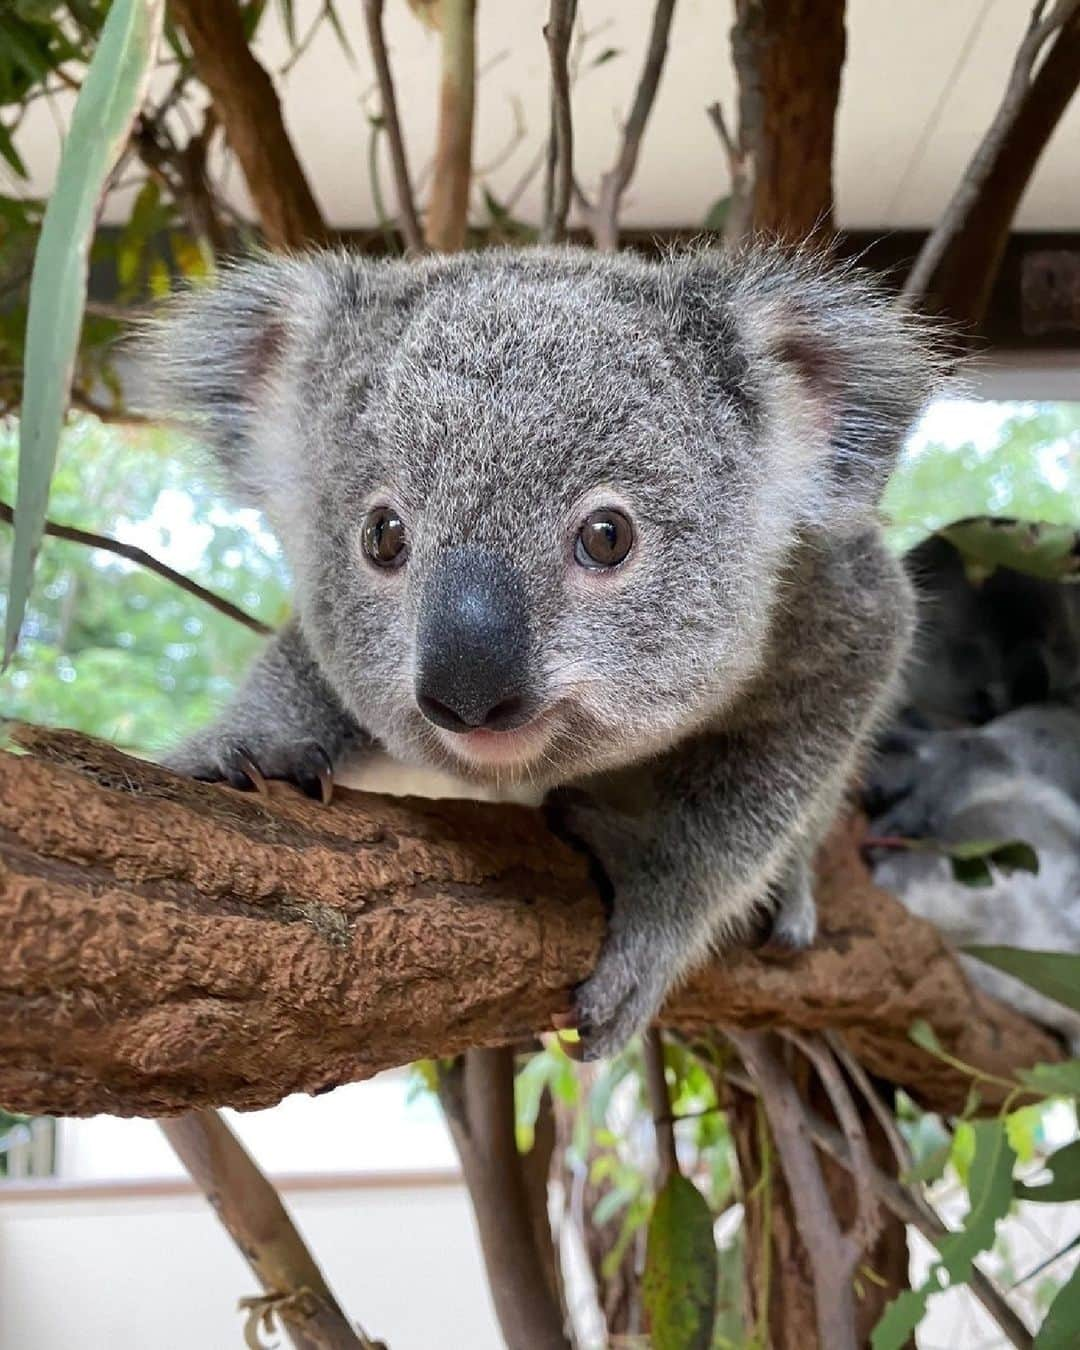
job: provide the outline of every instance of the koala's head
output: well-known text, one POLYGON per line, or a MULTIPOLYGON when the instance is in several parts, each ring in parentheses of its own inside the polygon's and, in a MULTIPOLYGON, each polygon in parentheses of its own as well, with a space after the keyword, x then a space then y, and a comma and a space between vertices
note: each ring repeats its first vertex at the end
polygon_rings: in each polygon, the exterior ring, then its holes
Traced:
POLYGON ((641 757, 673 743, 717 709, 755 668, 785 557, 799 531, 864 528, 902 438, 935 383, 935 359, 916 321, 894 308, 863 278, 805 258, 764 250, 733 257, 701 252, 658 263, 563 249, 462 255, 413 263, 371 261, 339 254, 260 260, 228 270, 217 287, 182 297, 154 342, 168 406, 196 420, 240 495, 262 506, 279 532, 294 571, 301 622, 319 662, 344 703, 391 752, 479 778, 521 775, 549 784, 641 757))

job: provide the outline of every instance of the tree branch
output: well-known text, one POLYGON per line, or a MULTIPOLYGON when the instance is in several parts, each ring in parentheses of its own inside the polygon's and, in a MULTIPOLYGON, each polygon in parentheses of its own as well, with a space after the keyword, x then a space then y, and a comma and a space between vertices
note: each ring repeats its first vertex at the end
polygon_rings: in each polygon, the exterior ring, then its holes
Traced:
POLYGON ((978 322, 985 312, 1015 212, 1044 147, 1080 83, 1080 0, 1058 0, 1044 18, 1045 0, 1038 0, 1016 55, 1001 103, 940 219, 924 243, 903 287, 902 300, 909 305, 926 304, 969 326, 978 322), (1048 42, 1051 46, 1034 77, 1035 64, 1048 42))
POLYGON ((543 31, 549 53, 551 72, 551 124, 546 166, 544 219, 540 238, 546 243, 558 243, 564 241, 573 185, 573 131, 570 80, 568 62, 577 0, 550 0, 549 19, 543 31))
MULTIPOLYGON (((113 553, 148 569, 203 602, 260 635, 268 636, 275 630, 239 607, 170 567, 137 546, 92 532, 46 520, 44 530, 46 535, 113 553)), ((14 524, 14 511, 7 503, 0 501, 0 522, 14 524)))
POLYGON ((408 167, 406 149, 398 112, 396 93, 383 30, 384 0, 364 0, 364 14, 369 45, 380 95, 381 113, 388 140, 398 211, 398 223, 408 254, 419 255, 425 251, 423 233, 418 215, 408 167))
POLYGON ((170 0, 171 15, 183 30, 192 49, 196 73, 208 91, 228 141, 241 166, 267 243, 274 248, 299 248, 326 240, 328 231, 285 126, 281 106, 270 77, 253 55, 244 35, 240 8, 234 3, 222 3, 218 0, 170 0))
POLYGON ((602 176, 596 205, 589 206, 578 188, 577 194, 586 216, 596 247, 603 251, 616 251, 619 242, 618 215, 622 197, 633 176, 636 166, 645 129, 654 103, 666 57, 675 0, 657 0, 646 55, 629 116, 625 125, 618 154, 612 168, 602 176))
POLYGON ((531 1203, 515 1138, 513 1049, 505 1047, 469 1050, 449 1068, 439 1070, 439 1094, 461 1162, 472 1201, 493 1300, 508 1350, 571 1350, 564 1331, 562 1310, 549 1288, 543 1257, 536 1241, 531 1203))
MULTIPOLYGON (((478 802, 402 800, 339 790, 328 808, 274 783, 269 800, 185 779, 74 733, 22 727, 13 732, 29 755, 0 754, 0 1019, 6 1032, 0 1065, 0 1104, 36 1113, 163 1115, 208 1105, 267 1107, 291 1092, 324 1090, 424 1056, 453 1055, 473 1046, 517 1043, 552 1025, 597 959, 605 921, 583 857, 554 839, 537 811, 478 802)), ((1008 1078, 1021 1066, 1062 1057, 1055 1039, 972 987, 940 934, 872 884, 858 855, 859 826, 842 822, 819 860, 821 935, 813 950, 790 959, 738 951, 703 969, 672 997, 660 1020, 691 1034, 714 1034, 718 1025, 838 1028, 868 1071, 903 1086, 929 1108, 959 1112, 967 1096, 969 1077, 911 1043, 907 1031, 917 1018, 929 1019, 946 1050, 986 1073, 1008 1078)), ((983 1083, 985 1109, 994 1110, 1008 1090, 983 1083)))
POLYGON ((206 1197, 261 1284, 267 1296, 266 1305, 287 1330, 297 1350, 377 1350, 376 1344, 352 1328, 274 1189, 221 1117, 212 1111, 200 1111, 160 1122, 161 1128, 177 1156, 206 1197))
POLYGON ((678 1160, 675 1141, 674 1122, 666 1078, 662 1035, 657 1029, 651 1028, 643 1037, 643 1051, 647 1089, 653 1118, 658 1160, 657 1186, 662 1187, 673 1173, 678 1172, 678 1160))
POLYGON ((475 93, 475 0, 442 0, 439 10, 442 58, 439 118, 432 184, 426 220, 426 242, 433 250, 448 252, 461 250, 466 243, 472 167, 473 120, 475 93))

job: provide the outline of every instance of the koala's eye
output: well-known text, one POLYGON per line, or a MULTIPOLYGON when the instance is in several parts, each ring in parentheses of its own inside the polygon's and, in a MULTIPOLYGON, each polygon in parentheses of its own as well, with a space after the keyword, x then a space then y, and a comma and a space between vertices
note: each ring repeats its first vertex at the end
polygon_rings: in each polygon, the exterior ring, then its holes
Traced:
POLYGON ((575 558, 580 565, 593 569, 612 568, 621 563, 628 555, 634 542, 634 532, 630 520, 621 512, 613 509, 603 508, 590 512, 579 530, 575 547, 575 558))
POLYGON ((404 522, 394 508, 382 506, 371 509, 365 520, 362 532, 362 544, 365 555, 377 566, 388 568, 399 566, 406 560, 406 531, 404 522))

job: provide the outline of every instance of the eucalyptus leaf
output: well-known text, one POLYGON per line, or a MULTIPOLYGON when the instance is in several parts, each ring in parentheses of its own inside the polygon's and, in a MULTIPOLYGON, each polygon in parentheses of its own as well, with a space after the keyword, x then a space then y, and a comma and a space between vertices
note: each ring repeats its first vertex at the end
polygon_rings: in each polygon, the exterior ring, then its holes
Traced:
POLYGON ((1075 1096, 1080 1097, 1080 1060, 1074 1059, 1060 1063, 1045 1063, 1036 1065, 1030 1070, 1020 1069, 1017 1075, 1022 1082, 1033 1090, 1046 1095, 1075 1096))
POLYGON ((1046 580, 1067 580, 1080 578, 1080 532, 1071 526, 1004 518, 979 517, 955 522, 938 532, 955 545, 968 561, 988 570, 1003 566, 1046 580))
POLYGON ((1046 1166, 1051 1173, 1052 1181, 1035 1186, 1017 1182, 1014 1187, 1014 1194, 1020 1199, 1044 1203, 1055 1203, 1080 1199, 1080 1139, 1058 1150, 1047 1159, 1046 1166))
POLYGON ((1080 1266, 1078 1266, 1056 1295, 1034 1340, 1033 1350, 1074 1350, 1080 1342, 1080 1266))
POLYGON ((988 946, 972 945, 962 949, 969 955, 1021 980, 1040 993, 1075 1011, 1080 1011, 1080 954, 1031 950, 1005 946, 988 946))
POLYGON ((162 24, 165 0, 114 0, 74 108, 53 194, 46 209, 32 272, 26 344, 24 390, 20 427, 19 472, 4 651, 4 666, 14 651, 28 598, 36 556, 42 536, 51 479, 73 374, 85 301, 89 256, 99 202, 109 177, 124 148, 146 90, 162 24))
POLYGON ((649 1226, 645 1269, 641 1296, 647 1313, 653 1350, 709 1350, 715 1317, 719 1269, 713 1230, 713 1217, 704 1198, 697 1188, 677 1171, 673 1172, 657 1196, 649 1226))
POLYGON ((889 1304, 870 1337, 872 1350, 904 1350, 924 1315, 930 1296, 969 1280, 974 1257, 993 1246, 997 1224, 1007 1213, 1012 1199, 1012 1171, 1016 1160, 1001 1119, 972 1121, 967 1127, 974 1133, 974 1155, 971 1161, 968 1184, 970 1207, 962 1230, 944 1236, 938 1243, 940 1257, 921 1286, 904 1292, 889 1304))

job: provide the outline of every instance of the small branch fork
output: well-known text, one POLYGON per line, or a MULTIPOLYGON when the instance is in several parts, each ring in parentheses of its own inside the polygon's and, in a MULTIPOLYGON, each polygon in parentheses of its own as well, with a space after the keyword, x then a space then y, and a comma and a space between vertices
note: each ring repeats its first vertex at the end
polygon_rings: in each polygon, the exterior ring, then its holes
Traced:
POLYGON ((595 245, 600 251, 615 251, 619 244, 618 214, 623 195, 634 174, 644 133, 652 110, 666 58, 675 0, 657 0, 645 59, 629 116, 625 125, 618 155, 612 168, 603 175, 596 204, 591 203, 575 181, 573 190, 593 237, 595 245))
POLYGON ((383 31, 384 0, 364 0, 364 15, 370 51, 375 69, 381 105, 381 114, 388 141, 398 209, 398 223, 408 254, 419 255, 426 250, 408 167, 406 149, 398 112, 397 98, 383 31))
MULTIPOLYGON (((138 547, 103 535, 47 520, 44 528, 46 535, 113 553, 150 570, 189 594, 262 636, 268 636, 274 631, 271 627, 223 597, 212 592, 138 547)), ((8 524, 14 524, 14 512, 7 503, 0 501, 0 520, 8 524)))
POLYGON ((170 1145, 205 1196, 264 1288, 267 1297, 250 1301, 251 1312, 257 1316, 260 1309, 276 1317, 286 1329, 297 1350, 386 1350, 381 1344, 352 1328, 275 1190, 216 1111, 200 1111, 158 1122, 170 1145))
POLYGON ((1032 11, 1026 34, 1018 48, 1001 103, 940 219, 925 241, 903 287, 901 300, 908 305, 915 305, 930 292, 934 277, 953 243, 964 229, 969 216, 979 202, 1006 143, 1014 129, 1033 86, 1035 65, 1047 44, 1063 30, 1072 26, 1080 13, 1080 0, 1056 0, 1048 14, 1046 0, 1038 0, 1032 11))

